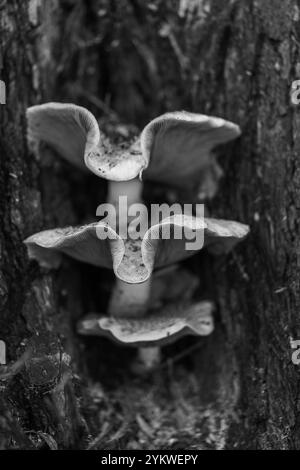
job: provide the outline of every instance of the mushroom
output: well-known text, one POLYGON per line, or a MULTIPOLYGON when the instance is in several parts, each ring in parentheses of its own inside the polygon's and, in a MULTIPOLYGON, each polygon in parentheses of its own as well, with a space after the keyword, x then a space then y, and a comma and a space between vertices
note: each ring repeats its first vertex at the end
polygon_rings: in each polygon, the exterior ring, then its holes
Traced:
POLYGON ((222 172, 212 152, 216 146, 237 138, 240 134, 239 126, 233 123, 220 118, 182 111, 166 113, 151 121, 143 130, 140 137, 129 141, 123 141, 119 144, 112 144, 109 139, 100 132, 96 118, 87 109, 73 104, 55 103, 47 103, 31 107, 27 110, 28 130, 28 139, 30 143, 45 142, 58 152, 62 157, 83 170, 89 169, 96 175, 109 180, 108 201, 117 205, 120 195, 127 196, 129 205, 141 201, 142 189, 142 174, 144 179, 163 183, 180 188, 189 188, 197 185, 202 199, 213 196, 217 188, 217 181, 212 181, 212 177, 218 180, 222 172))
MULTIPOLYGON (((248 227, 237 222, 180 215, 174 215, 151 227, 145 234, 142 241, 123 240, 112 228, 105 223, 100 222, 78 227, 71 227, 43 231, 33 235, 25 240, 30 258, 36 259, 43 267, 58 267, 61 260, 61 255, 65 254, 80 261, 86 262, 98 266, 113 269, 116 276, 127 287, 122 291, 117 291, 113 297, 114 317, 133 317, 132 311, 139 313, 138 307, 140 302, 144 302, 141 306, 148 308, 146 296, 144 285, 148 288, 152 273, 155 268, 160 268, 185 259, 199 251, 203 246, 216 247, 226 252, 236 243, 245 237, 248 232, 248 227), (194 249, 186 250, 186 243, 190 243, 193 236, 196 240, 200 234, 200 243, 196 243, 194 249), (178 239, 173 236, 178 228, 183 229, 182 238, 178 239), (168 228, 171 235, 169 239, 162 238, 164 228, 168 228)), ((177 334, 181 330, 188 327, 187 323, 182 323, 184 315, 177 326, 179 314, 173 316, 172 329, 162 328, 160 339, 164 339, 171 334, 177 334)), ((153 366, 158 360, 158 349, 154 350, 150 348, 140 350, 145 364, 149 366, 149 353, 153 366)), ((164 310, 157 315, 153 315, 151 321, 158 321, 157 329, 161 329, 159 324, 165 316, 164 310)), ((200 309, 187 310, 189 321, 194 313, 196 324, 200 309)), ((118 337, 114 333, 116 326, 121 323, 111 321, 111 335, 118 337)), ((87 334, 90 329, 90 323, 82 322, 80 332, 87 326, 87 334)), ((211 314, 212 306, 206 309, 206 322, 211 314)), ((141 324, 141 332, 148 323, 144 320, 141 324)), ((136 334, 138 322, 134 322, 136 334)), ((105 329, 101 319, 100 328, 105 329)), ((146 344, 145 339, 139 343, 146 344)), ((153 346, 151 342, 147 346, 153 346)))
MULTIPOLYGON (((124 212, 124 207, 118 205, 121 196, 127 196, 129 206, 142 201, 142 186, 141 177, 181 188, 200 184, 199 192, 204 197, 213 195, 215 191, 208 182, 214 167, 216 175, 220 174, 212 151, 215 146, 236 138, 240 133, 239 126, 219 118, 180 111, 165 114, 150 122, 141 133, 141 137, 130 142, 113 145, 106 137, 101 134, 95 117, 84 108, 72 104, 48 103, 43 105, 35 106, 28 109, 28 137, 30 143, 45 142, 53 148, 64 158, 82 169, 87 168, 97 175, 109 181, 108 202, 113 204, 120 212, 124 212)), ((72 228, 42 232, 31 237, 26 241, 30 255, 45 263, 51 259, 55 263, 61 251, 83 261, 87 261, 100 266, 113 267, 117 277, 117 281, 110 300, 109 313, 114 316, 131 316, 146 314, 151 285, 151 275, 154 263, 159 266, 175 262, 192 254, 183 249, 186 240, 158 240, 158 233, 161 227, 181 227, 191 231, 195 230, 205 231, 210 244, 223 237, 222 247, 244 237, 248 230, 246 226, 234 222, 190 217, 183 219, 175 216, 176 220, 165 220, 151 227, 139 241, 130 236, 123 240, 114 229, 123 230, 124 226, 114 227, 97 224, 97 230, 109 232, 111 240, 97 240, 95 224, 76 229, 72 228)))
POLYGON ((30 258, 38 261, 41 266, 49 268, 57 268, 61 261, 61 255, 65 254, 77 260, 101 267, 112 268, 117 278, 129 285, 141 285, 150 279, 154 268, 164 267, 190 257, 203 248, 203 246, 218 247, 219 251, 227 252, 247 235, 249 230, 248 226, 234 221, 180 215, 176 215, 167 218, 148 229, 142 240, 124 240, 107 223, 97 222, 78 227, 72 227, 58 228, 42 231, 31 236, 25 240, 30 258), (194 248, 186 250, 185 245, 198 237, 203 238, 203 242, 196 243, 194 248), (182 235, 180 239, 174 237, 174 232, 177 228, 182 229, 182 235), (163 238, 163 231, 167 228, 170 233, 170 238, 163 238))
POLYGON ((79 322, 78 326, 78 330, 81 334, 85 335, 106 336, 116 341, 129 346, 142 347, 147 347, 150 343, 152 346, 161 346, 172 342, 176 339, 189 334, 201 336, 210 334, 213 329, 212 310, 213 312, 213 303, 208 301, 201 301, 194 303, 179 302, 169 304, 158 311, 150 310, 148 316, 141 318, 120 318, 95 315, 91 314, 79 322))

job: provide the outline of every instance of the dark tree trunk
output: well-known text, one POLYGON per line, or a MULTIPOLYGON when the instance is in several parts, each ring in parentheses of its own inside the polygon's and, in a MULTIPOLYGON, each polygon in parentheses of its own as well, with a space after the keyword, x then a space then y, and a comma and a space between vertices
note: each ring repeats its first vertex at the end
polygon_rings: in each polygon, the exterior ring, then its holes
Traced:
MULTIPOLYGON (((24 111, 27 105, 43 100, 71 101, 88 107, 107 128, 122 121, 140 127, 166 110, 184 109, 220 116, 238 123, 244 132, 236 144, 219 151, 219 159, 225 174, 217 197, 209 204, 212 215, 249 223, 252 235, 227 258, 214 258, 202 254, 190 260, 188 267, 200 275, 202 293, 214 299, 218 305, 216 331, 195 350, 188 364, 181 362, 174 371, 147 379, 152 385, 167 387, 176 402, 179 377, 196 377, 197 397, 193 396, 197 432, 192 443, 181 435, 179 444, 191 448, 221 448, 300 449, 299 367, 292 363, 290 340, 300 338, 299 306, 299 183, 299 109, 290 103, 290 88, 293 80, 299 79, 300 3, 296 0, 231 1, 227 0, 154 0, 150 2, 131 0, 80 2, 70 1, 48 2, 34 14, 35 0, 28 3, 15 0, 1 5, 0 76, 8 85, 7 104, 0 107, 1 255, 0 288, 0 339, 6 340, 9 363, 21 360, 17 374, 8 366, 7 378, 2 381, 5 413, 2 447, 8 447, 11 436, 16 446, 27 447, 41 442, 62 448, 85 445, 87 434, 101 437, 91 445, 98 448, 104 440, 107 447, 136 448, 140 445, 125 431, 115 437, 120 418, 115 402, 125 403, 121 392, 139 395, 137 390, 149 390, 149 382, 135 382, 124 371, 130 353, 118 358, 118 351, 105 342, 93 341, 80 342, 73 333, 75 320, 85 311, 105 306, 106 274, 71 261, 57 274, 42 271, 29 263, 21 241, 28 235, 43 228, 82 222, 95 214, 96 205, 103 201, 105 184, 83 176, 51 155, 41 163, 26 151, 24 111), (94 381, 103 383, 107 395, 104 399, 94 381), (95 393, 107 412, 100 413, 95 402, 95 393), (84 386, 91 376, 94 382, 93 388, 84 386), (34 430, 35 436, 24 434, 27 429, 34 430), (114 405, 109 405, 109 396, 114 396, 114 405), (31 23, 28 16, 29 4, 31 8, 31 23)), ((145 428, 139 417, 133 426, 145 428)), ((171 348, 165 354, 171 358, 175 350, 171 348)), ((122 420, 130 419, 123 409, 122 420)), ((151 446, 160 448, 153 437, 151 446)))
MULTIPOLYGON (((63 303, 57 296, 57 280, 49 273, 45 273, 30 265, 23 242, 26 236, 41 229, 53 216, 43 202, 44 190, 37 160, 26 149, 26 123, 25 112, 27 107, 41 98, 41 76, 39 53, 40 40, 38 2, 15 0, 1 2, 0 11, 1 15, 0 48, 1 53, 0 68, 1 79, 5 82, 7 91, 6 104, 0 106, 0 170, 1 192, 0 211, 1 215, 0 244, 1 269, 0 274, 0 339, 6 343, 6 365, 0 366, 1 400, 0 448, 61 447, 67 448, 77 444, 82 437, 84 423, 78 412, 71 369, 69 365, 71 346, 68 341, 71 335, 69 331, 65 334, 66 322, 62 313, 63 303)), ((52 204, 62 205, 52 194, 52 204)), ((56 185, 54 175, 47 184, 56 185)))

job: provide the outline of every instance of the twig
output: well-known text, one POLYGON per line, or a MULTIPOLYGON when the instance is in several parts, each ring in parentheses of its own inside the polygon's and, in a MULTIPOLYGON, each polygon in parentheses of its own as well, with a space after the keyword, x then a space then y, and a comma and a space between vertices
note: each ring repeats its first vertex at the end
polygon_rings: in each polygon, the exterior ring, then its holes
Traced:
POLYGON ((107 433, 110 427, 110 424, 106 421, 103 425, 103 427, 101 433, 88 445, 87 450, 91 450, 95 449, 107 433))

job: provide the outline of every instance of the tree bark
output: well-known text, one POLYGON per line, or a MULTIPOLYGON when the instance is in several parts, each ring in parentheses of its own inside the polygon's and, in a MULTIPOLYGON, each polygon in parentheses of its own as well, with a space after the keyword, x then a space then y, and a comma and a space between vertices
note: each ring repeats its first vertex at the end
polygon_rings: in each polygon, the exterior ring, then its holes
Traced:
MULTIPOLYGON (((82 380, 107 381, 100 371, 113 375, 120 365, 110 356, 115 354, 106 343, 86 342, 81 356, 82 345, 73 333, 74 320, 88 309, 105 307, 106 274, 71 261, 57 274, 45 273, 29 263, 21 241, 28 235, 43 228, 80 222, 95 214, 95 206, 104 199, 105 184, 83 176, 51 155, 45 162, 38 162, 26 151, 24 111, 27 105, 42 100, 71 101, 90 108, 108 130, 121 121, 142 128, 149 120, 168 110, 183 109, 220 116, 238 123, 243 131, 239 142, 218 151, 224 177, 217 196, 208 206, 213 215, 246 223, 251 226, 251 235, 229 256, 216 259, 205 253, 195 257, 187 265, 201 278, 201 294, 214 299, 218 306, 215 331, 191 358, 198 389, 198 408, 208 410, 210 425, 199 423, 202 430, 194 442, 198 448, 209 445, 205 433, 209 432, 211 446, 217 448, 300 449, 299 367, 292 363, 291 339, 300 339, 299 306, 299 202, 299 109, 290 102, 290 88, 293 80, 299 79, 300 4, 297 0, 230 1, 226 0, 154 0, 147 2, 132 0, 81 2, 53 2, 29 19, 28 8, 39 3, 14 1, 2 5, 0 78, 8 84, 8 103, 0 108, 1 151, 0 176, 2 195, 0 206, 1 217, 0 338, 6 341, 9 361, 16 361, 26 350, 30 354, 21 370, 4 382, 5 422, 2 445, 7 448, 12 435, 16 446, 33 446, 42 440, 60 448, 85 446, 86 435, 101 433, 102 422, 91 419, 88 387, 74 387, 74 370, 82 380), (36 439, 24 437, 27 429, 34 429, 36 439), (87 408, 78 408, 76 396, 81 398, 87 408)), ((115 388, 124 386, 124 376, 115 388)))
MULTIPOLYGON (((23 241, 28 235, 39 230, 48 223, 52 224, 55 211, 58 218, 69 206, 52 194, 52 213, 47 206, 47 201, 41 201, 46 194, 45 185, 41 184, 46 175, 39 171, 39 164, 27 148, 25 108, 41 99, 42 90, 39 54, 41 36, 39 18, 39 2, 32 0, 26 2, 14 0, 1 3, 0 69, 1 79, 5 82, 7 91, 6 104, 0 107, 0 133, 1 227, 0 231, 1 249, 0 292, 0 338, 6 344, 6 364, 0 365, 1 403, 0 448, 63 448, 74 447, 84 435, 84 423, 79 413, 75 395, 73 375, 70 366, 71 357, 70 332, 66 333, 66 316, 62 315, 63 301, 58 298, 57 279, 50 273, 44 272, 29 264, 23 241)), ((46 186, 58 184, 59 179, 52 175, 46 186)))

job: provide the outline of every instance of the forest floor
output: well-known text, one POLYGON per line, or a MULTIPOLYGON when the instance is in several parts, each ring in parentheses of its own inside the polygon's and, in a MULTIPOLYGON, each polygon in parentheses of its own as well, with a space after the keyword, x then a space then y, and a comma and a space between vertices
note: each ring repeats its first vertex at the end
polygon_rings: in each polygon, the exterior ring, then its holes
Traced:
POLYGON ((165 449, 198 450, 223 448, 225 442, 226 424, 216 407, 203 402, 201 394, 201 388, 193 360, 203 345, 203 340, 184 339, 175 345, 164 348, 165 357, 158 369, 146 375, 138 377, 131 372, 128 364, 134 360, 134 351, 126 350, 122 354, 105 340, 90 340, 88 348, 92 355, 94 349, 102 346, 106 359, 105 364, 101 364, 91 373, 99 379, 93 377, 87 387, 88 404, 84 411, 85 417, 90 426, 92 436, 87 446, 88 449, 136 449, 158 450, 165 449))

